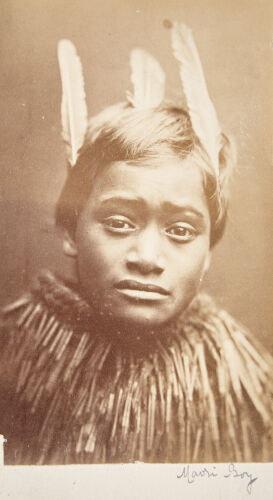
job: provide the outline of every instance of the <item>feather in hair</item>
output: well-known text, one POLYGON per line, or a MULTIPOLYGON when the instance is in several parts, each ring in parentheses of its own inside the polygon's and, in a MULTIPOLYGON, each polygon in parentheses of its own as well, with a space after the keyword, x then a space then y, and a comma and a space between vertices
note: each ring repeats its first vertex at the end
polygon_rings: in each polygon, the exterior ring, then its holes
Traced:
POLYGON ((203 71, 199 56, 191 31, 187 26, 175 22, 172 26, 172 44, 174 55, 179 62, 180 68, 180 76, 184 91, 193 128, 202 145, 208 154, 211 160, 217 176, 219 175, 219 162, 218 158, 221 145, 221 130, 214 106, 209 96, 203 71))
POLYGON ((69 40, 61 40, 58 45, 58 57, 61 76, 63 94, 62 98, 61 113, 61 117, 63 132, 63 138, 67 147, 67 155, 70 165, 74 166, 77 160, 78 152, 83 143, 87 127, 87 109, 85 97, 84 84, 82 69, 81 63, 74 46, 69 40))
POLYGON ((159 106, 164 97, 165 87, 165 75, 158 61, 146 51, 142 49, 133 49, 130 56, 131 74, 131 79, 134 89, 134 94, 127 92, 127 100, 136 108, 154 108, 159 106))

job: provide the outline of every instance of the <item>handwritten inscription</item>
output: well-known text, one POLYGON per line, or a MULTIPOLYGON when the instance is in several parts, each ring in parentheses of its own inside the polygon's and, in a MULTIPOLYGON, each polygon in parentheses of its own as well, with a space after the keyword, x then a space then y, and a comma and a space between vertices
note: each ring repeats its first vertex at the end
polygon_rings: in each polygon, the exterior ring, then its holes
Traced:
POLYGON ((228 467, 228 473, 224 475, 224 478, 236 478, 245 479, 248 481, 246 486, 247 490, 248 493, 251 494, 252 490, 253 483, 258 479, 257 477, 253 477, 252 474, 249 473, 245 471, 241 472, 238 471, 233 463, 230 463, 228 467))
POLYGON ((197 480, 201 478, 206 479, 222 478, 227 479, 240 479, 246 481, 246 491, 251 495, 253 484, 259 477, 253 477, 253 475, 246 471, 239 471, 240 466, 232 463, 227 465, 227 470, 223 473, 222 470, 220 474, 216 466, 207 466, 196 468, 191 467, 193 466, 187 465, 183 466, 179 474, 177 474, 177 478, 186 480, 188 484, 192 484, 197 480))
POLYGON ((177 474, 177 478, 185 478, 189 484, 193 483, 199 477, 206 477, 204 478, 214 477, 218 476, 215 465, 214 467, 213 465, 213 471, 209 471, 207 467, 204 467, 198 470, 192 470, 189 465, 183 467, 181 474, 177 474))

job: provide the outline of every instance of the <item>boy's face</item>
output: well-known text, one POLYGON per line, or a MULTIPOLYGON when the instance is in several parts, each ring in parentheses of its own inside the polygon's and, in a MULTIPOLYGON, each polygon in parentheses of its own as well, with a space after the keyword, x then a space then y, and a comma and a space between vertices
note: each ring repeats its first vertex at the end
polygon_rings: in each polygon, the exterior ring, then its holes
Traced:
POLYGON ((122 163, 110 164, 96 179, 89 199, 78 221, 75 242, 70 242, 68 253, 76 257, 79 279, 88 300, 99 309, 105 311, 115 319, 133 326, 152 327, 163 325, 185 310, 197 292, 203 275, 209 265, 210 247, 210 220, 200 169, 189 158, 183 161, 178 159, 159 161, 156 167, 144 165, 139 166, 122 163))

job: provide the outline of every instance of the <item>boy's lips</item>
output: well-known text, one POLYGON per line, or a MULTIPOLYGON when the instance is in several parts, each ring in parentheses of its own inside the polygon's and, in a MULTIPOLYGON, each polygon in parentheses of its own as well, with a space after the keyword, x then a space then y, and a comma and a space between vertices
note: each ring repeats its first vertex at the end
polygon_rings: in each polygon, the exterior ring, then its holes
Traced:
POLYGON ((123 294, 130 298, 140 300, 161 300, 170 294, 170 292, 164 288, 153 284, 147 283, 143 283, 138 281, 132 280, 122 280, 115 285, 115 288, 123 294))

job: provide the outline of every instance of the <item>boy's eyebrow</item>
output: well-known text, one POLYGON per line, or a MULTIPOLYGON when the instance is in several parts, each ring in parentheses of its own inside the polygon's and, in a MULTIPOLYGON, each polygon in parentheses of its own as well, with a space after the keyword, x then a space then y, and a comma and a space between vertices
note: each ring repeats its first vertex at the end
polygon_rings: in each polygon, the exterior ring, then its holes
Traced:
MULTIPOLYGON (((101 206, 114 204, 129 205, 132 207, 137 207, 139 208, 141 204, 144 210, 147 206, 147 201, 141 197, 126 195, 120 195, 116 196, 109 195, 100 197, 100 202, 101 206)), ((195 207, 191 205, 187 204, 183 204, 175 203, 167 201, 163 201, 160 207, 162 212, 174 214, 180 212, 192 214, 201 219, 204 219, 204 214, 195 207)))
POLYGON ((110 203, 135 203, 139 204, 140 203, 144 205, 146 204, 145 200, 143 198, 132 195, 132 197, 128 194, 124 195, 108 195, 102 196, 98 199, 102 205, 110 203))
POLYGON ((204 219, 204 214, 199 210, 191 205, 187 204, 182 204, 170 202, 163 202, 162 205, 164 212, 174 213, 181 212, 187 212, 192 214, 202 219, 204 219))

